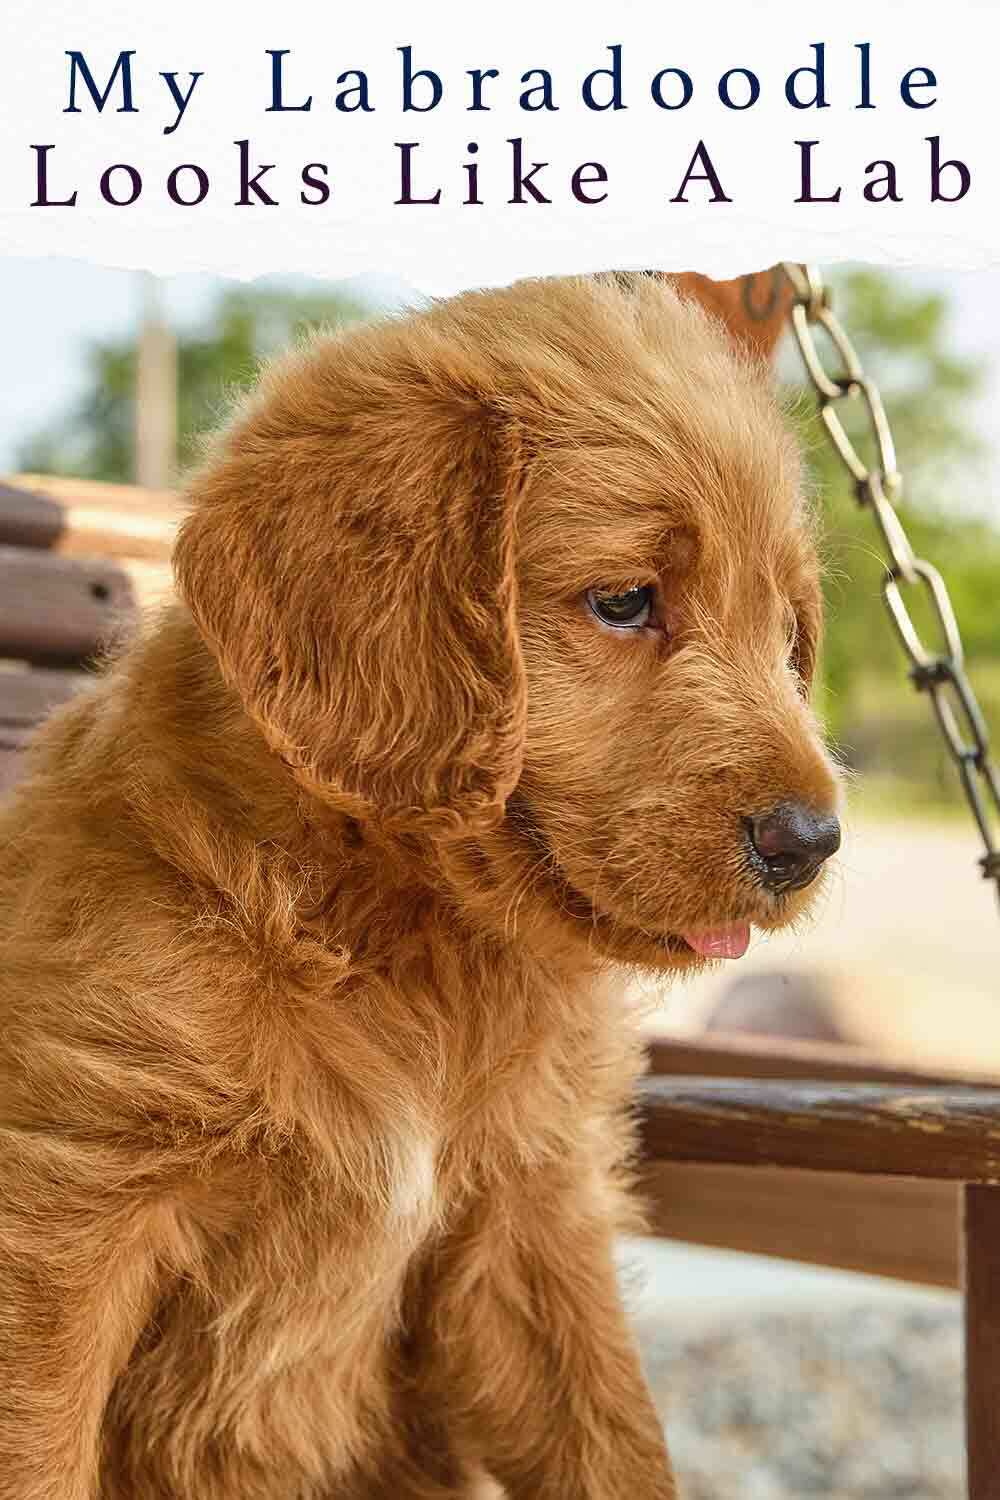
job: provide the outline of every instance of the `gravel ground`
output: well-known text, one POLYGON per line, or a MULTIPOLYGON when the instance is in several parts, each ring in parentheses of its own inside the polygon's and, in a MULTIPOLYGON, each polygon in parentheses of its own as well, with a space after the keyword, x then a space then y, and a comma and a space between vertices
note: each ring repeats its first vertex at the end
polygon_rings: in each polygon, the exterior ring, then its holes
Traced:
POLYGON ((683 1500, 799 1500, 827 1496, 842 1500, 960 1500, 965 1493, 961 1398, 961 1329, 958 1308, 872 1301, 826 1307, 822 1313, 805 1306, 731 1309, 708 1327, 688 1315, 672 1329, 668 1310, 641 1312, 636 1318, 648 1376, 663 1415, 683 1500))

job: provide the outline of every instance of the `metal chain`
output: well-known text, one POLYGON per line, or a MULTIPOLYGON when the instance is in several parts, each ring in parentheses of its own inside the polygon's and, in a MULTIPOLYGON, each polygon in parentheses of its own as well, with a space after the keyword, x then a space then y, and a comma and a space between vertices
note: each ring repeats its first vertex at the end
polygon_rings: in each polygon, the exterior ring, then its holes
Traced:
POLYGON ((858 503, 872 513, 884 544, 887 566, 881 589, 889 616, 911 665, 909 676, 918 690, 928 693, 941 735, 958 769, 965 794, 986 851, 979 861, 984 877, 995 881, 1000 899, 1000 853, 995 832, 1000 821, 1000 776, 990 756, 988 729, 965 670, 962 641, 947 587, 937 568, 915 555, 894 503, 903 489, 892 433, 877 385, 863 370, 858 354, 833 310, 830 291, 815 266, 785 262, 782 268, 794 290, 791 324, 827 433, 852 481, 858 503), (865 462, 843 425, 837 406, 844 400, 860 400, 865 406, 877 458, 872 466, 865 462), (936 651, 925 645, 907 606, 905 589, 924 588, 940 627, 941 640, 936 651), (823 329, 841 366, 835 374, 828 371, 821 358, 814 330, 823 329))

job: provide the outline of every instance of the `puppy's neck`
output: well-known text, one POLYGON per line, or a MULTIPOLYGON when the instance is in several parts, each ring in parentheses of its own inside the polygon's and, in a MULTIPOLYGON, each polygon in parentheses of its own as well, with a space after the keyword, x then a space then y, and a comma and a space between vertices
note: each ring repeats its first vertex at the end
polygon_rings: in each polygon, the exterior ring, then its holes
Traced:
MULTIPOLYGON (((502 832, 485 841, 439 849, 420 838, 392 837, 309 794, 274 752, 221 675, 217 662, 185 609, 177 603, 121 660, 111 676, 125 679, 125 691, 106 700, 123 704, 121 719, 108 733, 124 763, 137 769, 122 779, 131 821, 138 821, 157 854, 210 899, 228 901, 240 910, 242 922, 272 927, 276 909, 286 911, 290 927, 335 948, 350 943, 354 956, 377 968, 398 966, 402 945, 417 953, 425 933, 438 951, 450 933, 456 949, 494 950, 498 962, 534 967, 518 935, 504 915, 519 884, 519 869, 502 832)), ((550 947, 545 967, 579 968, 579 957, 567 953, 562 963, 550 947)))

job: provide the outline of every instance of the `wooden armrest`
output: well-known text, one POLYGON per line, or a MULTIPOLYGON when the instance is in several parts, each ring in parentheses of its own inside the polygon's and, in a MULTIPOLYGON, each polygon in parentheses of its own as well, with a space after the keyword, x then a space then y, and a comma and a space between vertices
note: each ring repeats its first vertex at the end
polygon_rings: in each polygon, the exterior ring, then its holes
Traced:
POLYGON ((912 1084, 922 1087, 939 1084, 1000 1086, 1000 1076, 990 1072, 975 1073, 945 1069, 929 1070, 891 1065, 861 1048, 839 1043, 822 1043, 739 1033, 714 1032, 710 1035, 682 1036, 651 1035, 647 1042, 650 1074, 674 1077, 695 1075, 699 1077, 820 1080, 912 1084))
POLYGON ((672 1239, 955 1288, 961 1283, 958 1225, 963 1176, 990 1164, 993 1147, 979 1124, 985 1099, 987 1111, 1000 1109, 995 1075, 974 1077, 890 1066, 858 1047, 714 1032, 710 1037, 653 1035, 649 1040, 650 1075, 640 1093, 644 1154, 637 1183, 651 1233, 672 1239), (952 1147, 957 1133, 963 1142, 961 1154, 952 1147))
POLYGON ((952 1086, 921 1087, 815 1082, 751 1081, 693 1077, 678 1081, 650 1077, 640 1084, 641 1139, 646 1162, 693 1162, 748 1166, 758 1165, 979 1183, 1000 1182, 1000 1089, 952 1086))

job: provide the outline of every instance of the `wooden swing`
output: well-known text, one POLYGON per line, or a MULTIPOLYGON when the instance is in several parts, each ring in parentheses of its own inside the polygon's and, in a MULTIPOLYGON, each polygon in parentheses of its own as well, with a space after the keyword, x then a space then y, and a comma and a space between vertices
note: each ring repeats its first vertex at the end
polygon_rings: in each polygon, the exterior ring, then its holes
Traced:
MULTIPOLYGON (((966 1328, 965 1388, 969 1500, 992 1500, 1000 1491, 1000 1076, 971 1078, 894 1069, 849 1047, 715 1037, 711 1040, 662 1037, 649 1042, 649 1072, 640 1089, 642 1181, 653 1233, 671 1239, 798 1260, 963 1290, 966 1328)), ((112 627, 170 589, 170 547, 180 511, 178 496, 119 486, 24 476, 0 487, 0 790, 17 778, 21 750, 36 723, 86 681, 85 667, 112 627)), ((1000 858, 994 837, 1000 794, 981 715, 964 673, 957 627, 939 574, 912 553, 891 501, 899 483, 889 429, 876 389, 864 373, 815 271, 791 265, 726 283, 691 274, 674 278, 726 323, 734 336, 768 358, 790 319, 828 431, 882 535, 889 561, 883 594, 918 687, 928 694, 958 769, 985 847, 982 873, 1000 884, 1000 858), (839 422, 837 404, 861 397, 869 414, 879 460, 869 471, 839 422), (928 589, 942 632, 942 649, 930 652, 918 637, 903 600, 905 585, 928 589), (813 333, 824 328, 841 363, 836 376, 825 371, 813 333)))

